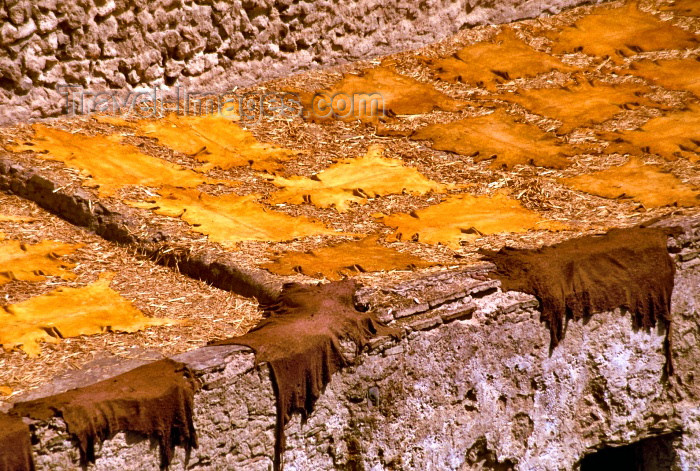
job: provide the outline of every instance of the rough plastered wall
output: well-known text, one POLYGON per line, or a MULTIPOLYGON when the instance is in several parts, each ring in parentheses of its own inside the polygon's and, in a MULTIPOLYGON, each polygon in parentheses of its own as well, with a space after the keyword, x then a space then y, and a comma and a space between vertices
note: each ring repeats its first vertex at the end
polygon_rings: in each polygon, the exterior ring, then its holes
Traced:
POLYGON ((468 25, 505 22, 539 15, 545 12, 556 13, 562 8, 581 4, 584 0, 306 0, 0 0, 0 124, 58 115, 64 110, 69 90, 60 85, 78 86, 86 90, 127 89, 160 86, 210 87, 214 91, 245 85, 311 67, 330 65, 416 47, 438 40, 468 25))
MULTIPOLYGON (((664 379, 664 330, 634 329, 629 314, 618 311, 599 313, 584 321, 569 321, 563 342, 550 354, 548 329, 540 322, 536 299, 526 294, 500 291, 494 282, 472 277, 468 271, 448 273, 391 288, 370 289, 364 296, 383 317, 405 326, 409 334, 400 341, 383 338, 374 339, 371 350, 356 357, 354 365, 335 375, 305 425, 297 417, 288 425, 285 470, 337 469, 356 470, 579 470, 581 459, 599 449, 646 441, 647 470, 700 470, 700 386, 696 380, 700 372, 700 290, 700 221, 686 223, 686 234, 670 241, 669 247, 677 263, 673 305, 672 351, 676 375, 664 379), (390 293, 398 302, 381 306, 380 293, 390 293), (436 287, 445 287, 443 295, 419 298, 436 287)), ((171 469, 227 469, 268 470, 272 464, 275 418, 274 396, 266 365, 255 367, 253 354, 242 347, 207 347, 176 357, 198 371, 205 385, 196 397, 196 423, 200 444, 186 462, 182 449, 171 469)), ((158 470, 158 453, 155 442, 120 433, 100 448, 95 470, 158 470)), ((35 455, 39 469, 74 469, 79 456, 59 418, 50 424, 38 426, 35 455)), ((97 381, 103 373, 98 369, 73 378, 84 383, 87 374, 97 381)), ((57 383, 56 389, 65 389, 69 383, 57 383)))

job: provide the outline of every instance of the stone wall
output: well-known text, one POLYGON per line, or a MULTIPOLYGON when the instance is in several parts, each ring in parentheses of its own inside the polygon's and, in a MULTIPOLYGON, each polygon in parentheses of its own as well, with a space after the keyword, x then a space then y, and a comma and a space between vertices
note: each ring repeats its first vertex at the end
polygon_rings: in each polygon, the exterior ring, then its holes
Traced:
MULTIPOLYGON (((634 329, 629 313, 617 311, 596 314, 584 321, 568 321, 564 340, 550 353, 548 328, 540 321, 535 298, 515 291, 505 293, 470 270, 449 272, 396 286, 378 287, 361 292, 360 301, 367 302, 385 319, 404 327, 407 334, 400 342, 385 337, 373 340, 371 350, 355 357, 354 365, 335 375, 305 425, 297 417, 288 425, 285 469, 410 470, 579 470, 582 458, 602 448, 621 446, 656 436, 640 449, 654 459, 645 470, 700 470, 700 386, 695 380, 700 374, 700 290, 700 220, 684 221, 685 233, 668 242, 678 268, 672 302, 672 353, 676 374, 665 379, 664 329, 634 329)), ((242 347, 208 347, 175 357, 196 369, 205 385, 196 397, 196 424, 201 444, 186 461, 181 449, 172 469, 229 469, 268 470, 272 464, 275 420, 274 396, 267 366, 255 366, 252 353, 242 347)), ((121 433, 102 445, 94 470, 158 469, 158 452, 154 442, 121 433)), ((35 453, 39 469, 74 469, 79 456, 59 418, 48 424, 37 424, 35 453)), ((103 378, 106 374, 98 368, 50 386, 44 394, 103 378)))
POLYGON ((128 90, 141 87, 209 87, 214 91, 243 86, 311 67, 326 66, 417 47, 443 38, 466 26, 510 21, 560 10, 584 2, 580 0, 357 0, 348 1, 314 0, 0 0, 0 124, 54 116, 63 112, 69 90, 66 85, 93 91, 105 89, 128 90))

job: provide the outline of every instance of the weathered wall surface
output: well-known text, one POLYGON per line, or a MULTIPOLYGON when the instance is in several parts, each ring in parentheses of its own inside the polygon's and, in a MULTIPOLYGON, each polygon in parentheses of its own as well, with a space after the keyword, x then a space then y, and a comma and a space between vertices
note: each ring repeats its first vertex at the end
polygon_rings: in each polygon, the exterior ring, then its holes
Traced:
POLYGON ((441 39, 468 25, 505 22, 560 10, 584 2, 580 0, 358 0, 340 2, 325 0, 3 0, 0 4, 0 124, 58 115, 64 110, 68 89, 60 88, 61 83, 92 90, 164 86, 210 87, 214 90, 241 86, 311 67, 330 65, 416 47, 441 39))
MULTIPOLYGON (((536 299, 522 293, 504 293, 467 272, 448 274, 391 290, 379 289, 366 295, 374 303, 382 303, 380 292, 405 297, 406 305, 393 301, 391 310, 375 305, 386 318, 394 318, 410 332, 399 342, 383 337, 372 342, 372 350, 356 357, 355 365, 334 376, 306 424, 294 419, 287 428, 286 469, 413 470, 578 470, 581 458, 599 448, 629 444, 649 437, 672 436, 672 440, 652 442, 648 459, 666 460, 666 466, 648 469, 700 470, 700 387, 696 380, 700 372, 700 290, 700 220, 686 224, 686 234, 669 241, 678 268, 673 298, 673 356, 676 374, 669 379, 664 379, 664 330, 634 329, 629 314, 618 311, 596 314, 586 321, 568 322, 563 342, 550 354, 548 329, 540 322, 536 299), (427 293, 439 285, 448 291, 413 301, 417 292, 427 293)), ((272 464, 275 419, 274 397, 267 367, 254 365, 252 353, 240 347, 210 347, 178 356, 200 373, 205 388, 196 397, 196 421, 201 443, 186 463, 181 449, 172 469, 229 469, 268 470, 272 464)), ((142 438, 120 434, 103 444, 94 470, 158 469, 157 447, 142 438)), ((39 425, 35 450, 39 469, 73 469, 79 457, 59 419, 48 425, 39 425)))

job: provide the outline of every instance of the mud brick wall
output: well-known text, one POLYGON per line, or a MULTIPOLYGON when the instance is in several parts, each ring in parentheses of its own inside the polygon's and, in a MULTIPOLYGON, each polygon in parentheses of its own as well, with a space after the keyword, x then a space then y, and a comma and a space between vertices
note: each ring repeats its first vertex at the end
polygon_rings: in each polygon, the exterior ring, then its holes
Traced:
POLYGON ((350 1, 307 0, 0 0, 0 124, 56 116, 65 110, 67 90, 60 85, 75 86, 90 90, 185 86, 194 88, 208 87, 213 91, 247 85, 311 67, 326 66, 417 47, 441 39, 469 25, 505 22, 538 15, 583 3, 579 0, 357 0, 350 1))
MULTIPOLYGON (((634 329, 630 314, 617 311, 597 314, 584 321, 569 321, 563 341, 550 353, 548 328, 540 322, 535 298, 518 292, 503 293, 497 286, 458 271, 418 280, 389 289, 383 286, 362 294, 385 319, 404 326, 409 334, 399 342, 388 338, 374 339, 371 350, 356 357, 354 364, 334 376, 305 425, 296 416, 287 428, 286 470, 332 469, 415 470, 579 470, 581 459, 601 448, 619 446, 644 440, 648 469, 700 470, 700 387, 696 379, 700 373, 700 328, 697 320, 700 300, 700 220, 685 221, 686 233, 668 241, 677 266, 673 303, 672 351, 676 374, 665 380, 664 329, 634 329), (429 298, 416 298, 419 292, 434 292, 429 298), (383 293, 392 292, 388 305, 383 293)), ((195 398, 195 419, 200 445, 186 461, 181 449, 171 469, 271 469, 274 445, 275 401, 267 365, 255 366, 253 354, 243 347, 208 347, 177 356, 196 370, 205 385, 195 398)), ((94 470, 158 469, 158 446, 141 437, 119 433, 100 447, 94 470)), ((75 469, 79 454, 58 418, 39 426, 34 451, 39 469, 75 469)), ((73 379, 78 385, 104 378, 100 370, 77 373, 73 379)), ((49 387, 44 394, 72 387, 68 380, 49 387)))

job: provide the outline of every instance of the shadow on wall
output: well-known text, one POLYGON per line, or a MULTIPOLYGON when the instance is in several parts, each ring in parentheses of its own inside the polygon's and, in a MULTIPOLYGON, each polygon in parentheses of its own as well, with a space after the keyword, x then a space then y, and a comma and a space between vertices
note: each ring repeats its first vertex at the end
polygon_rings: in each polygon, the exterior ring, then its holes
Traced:
POLYGON ((625 446, 604 448, 592 454, 585 456, 581 462, 580 471, 672 471, 677 460, 674 443, 680 439, 680 434, 667 434, 642 440, 625 446))

